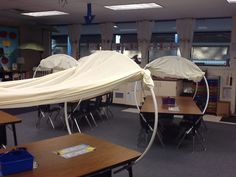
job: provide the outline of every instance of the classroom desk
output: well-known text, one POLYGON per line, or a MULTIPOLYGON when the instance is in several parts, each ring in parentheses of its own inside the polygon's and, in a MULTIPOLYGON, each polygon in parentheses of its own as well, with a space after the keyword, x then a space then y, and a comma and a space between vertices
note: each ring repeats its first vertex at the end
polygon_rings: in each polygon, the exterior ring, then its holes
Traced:
MULTIPOLYGON (((179 109, 178 111, 169 110, 169 105, 163 105, 162 102, 162 98, 161 96, 157 96, 156 99, 157 99, 158 109, 158 113, 161 114, 181 115, 203 115, 203 114, 194 101, 192 97, 188 97, 178 96, 175 97, 176 105, 179 109)), ((147 96, 141 109, 141 113, 154 113, 154 108, 152 98, 151 96, 147 96)))
POLYGON ((1 132, 0 139, 0 145, 3 144, 7 145, 6 144, 6 125, 12 124, 10 125, 12 125, 12 129, 14 138, 14 144, 17 145, 17 139, 15 125, 16 123, 20 123, 22 120, 17 117, 2 111, 0 111, 0 134, 1 132))
MULTIPOLYGON (((104 171, 111 170, 116 167, 128 165, 136 160, 136 159, 142 154, 136 151, 98 139, 94 137, 84 134, 77 133, 77 134, 68 135, 50 139, 48 139, 28 144, 22 145, 22 147, 26 147, 29 152, 34 156, 38 164, 38 168, 31 171, 24 172, 11 175, 11 177, 53 177, 51 176, 60 177, 80 177, 91 176, 95 177, 100 176, 102 177, 104 175, 95 175, 104 171), (69 147, 78 145, 81 144, 87 144, 96 148, 94 151, 71 158, 65 159, 54 153, 56 150, 60 150, 69 147)), ((132 166, 128 169, 129 173, 129 176, 132 177, 132 166)))
MULTIPOLYGON (((199 122, 200 120, 200 119, 203 114, 199 108, 194 101, 192 97, 190 97, 176 96, 175 99, 176 104, 174 105, 179 109, 177 110, 173 109, 171 110, 168 108, 172 106, 170 106, 165 104, 162 104, 162 97, 160 96, 156 96, 158 107, 158 115, 161 115, 165 117, 166 114, 167 116, 167 117, 175 115, 192 116, 199 116, 199 122)), ((145 124, 147 124, 152 127, 153 121, 153 116, 154 110, 153 101, 151 96, 147 96, 145 99, 144 103, 141 108, 141 111, 140 111, 142 115, 145 120, 141 122, 146 122, 145 124), (151 117, 150 115, 151 113, 151 117)), ((159 130, 158 132, 158 137, 163 147, 164 145, 163 140, 162 136, 163 136, 161 132, 159 130)), ((192 128, 194 128, 194 123, 190 129, 185 132, 187 132, 192 128)), ((142 123, 143 124, 144 126, 144 123, 142 123)))

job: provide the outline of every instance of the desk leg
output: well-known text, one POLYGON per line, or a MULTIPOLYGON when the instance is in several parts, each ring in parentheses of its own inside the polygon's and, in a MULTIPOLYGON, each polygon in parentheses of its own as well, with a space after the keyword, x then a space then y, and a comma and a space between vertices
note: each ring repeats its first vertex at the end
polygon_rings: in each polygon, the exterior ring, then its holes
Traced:
POLYGON ((14 137, 14 142, 15 146, 19 145, 17 144, 17 140, 16 131, 15 124, 12 124, 13 135, 14 137))
POLYGON ((3 145, 6 145, 7 143, 6 130, 6 126, 4 125, 0 125, 0 148, 2 144, 3 145))
POLYGON ((129 163, 129 166, 131 166, 127 169, 129 174, 129 177, 133 177, 132 165, 129 163))

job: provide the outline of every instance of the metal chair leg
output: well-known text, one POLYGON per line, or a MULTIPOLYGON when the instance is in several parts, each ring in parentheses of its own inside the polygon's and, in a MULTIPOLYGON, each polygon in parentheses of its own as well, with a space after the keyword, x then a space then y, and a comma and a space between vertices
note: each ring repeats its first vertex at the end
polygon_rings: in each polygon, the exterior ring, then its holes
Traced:
POLYGON ((187 135, 187 133, 186 131, 180 140, 177 146, 177 148, 181 148, 180 147, 184 140, 187 135))
POLYGON ((42 118, 46 116, 45 115, 43 111, 39 110, 38 113, 38 117, 36 121, 36 128, 40 128, 40 123, 42 118))
POLYGON ((157 136, 160 142, 162 147, 165 147, 165 145, 162 138, 161 134, 158 130, 157 135, 157 136))
POLYGON ((78 132, 81 133, 81 130, 76 119, 73 119, 76 125, 78 132))
POLYGON ((196 133, 197 137, 201 138, 199 140, 199 142, 202 147, 203 151, 206 151, 206 148, 203 142, 206 141, 205 140, 202 136, 200 132, 197 130, 196 129, 196 133), (204 141, 203 141, 203 140, 204 140, 204 141))
POLYGON ((192 152, 196 151, 195 150, 195 132, 193 132, 192 139, 192 152))
POLYGON ((50 114, 49 116, 48 114, 48 119, 50 122, 50 123, 53 128, 54 130, 55 128, 55 127, 50 114))
POLYGON ((90 117, 91 117, 93 122, 96 127, 98 126, 96 122, 92 113, 90 111, 89 113, 90 117))
POLYGON ((85 113, 84 116, 90 128, 92 128, 92 126, 89 120, 87 115, 85 113))

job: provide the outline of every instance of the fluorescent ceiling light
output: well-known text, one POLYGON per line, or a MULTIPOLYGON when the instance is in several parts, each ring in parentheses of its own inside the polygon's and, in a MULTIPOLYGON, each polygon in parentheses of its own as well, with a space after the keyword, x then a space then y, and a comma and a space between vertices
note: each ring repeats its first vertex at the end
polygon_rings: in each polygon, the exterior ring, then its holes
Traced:
POLYGON ((128 10, 143 9, 157 8, 161 8, 163 7, 155 3, 144 3, 142 4, 130 4, 122 5, 106 6, 103 7, 114 10, 128 10))
POLYGON ((227 0, 229 4, 230 3, 236 3, 236 0, 227 0))
POLYGON ((20 13, 23 15, 36 17, 49 16, 63 15, 67 15, 69 14, 64 12, 58 11, 43 11, 39 12, 34 12, 24 13, 20 13))

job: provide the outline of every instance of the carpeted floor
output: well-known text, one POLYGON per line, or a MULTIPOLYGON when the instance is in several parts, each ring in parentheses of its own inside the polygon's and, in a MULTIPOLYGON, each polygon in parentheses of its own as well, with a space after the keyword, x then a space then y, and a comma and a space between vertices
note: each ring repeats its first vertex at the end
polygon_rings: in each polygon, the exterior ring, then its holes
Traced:
MULTIPOLYGON (((133 167, 134 173, 134 177, 235 177, 236 171, 235 165, 236 153, 236 125, 210 122, 206 121, 207 131, 203 130, 202 132, 206 140, 207 151, 201 151, 201 148, 197 144, 195 152, 192 152, 192 141, 186 140, 179 150, 177 149, 175 144, 167 144, 164 148, 160 146, 160 143, 156 140, 147 155, 138 163, 133 167)), ((91 130, 85 122, 81 127, 82 132, 92 135, 135 150, 142 151, 145 149, 137 146, 137 141, 140 130, 140 125, 138 113, 123 112, 124 107, 113 106, 112 111, 115 117, 108 120, 97 119, 98 123, 98 127, 93 127, 91 130)), ((37 111, 29 111, 22 114, 16 114, 22 119, 22 123, 16 125, 17 130, 18 142, 21 144, 39 140, 63 135, 68 134, 60 121, 56 122, 56 128, 54 131, 46 121, 42 121, 39 129, 35 127, 35 119, 37 115, 37 111)), ((114 177, 128 177, 128 173, 125 171, 119 173, 112 176, 114 177)), ((8 144, 12 145, 12 133, 8 128, 8 144)))
POLYGON ((228 117, 224 117, 220 120, 224 122, 235 123, 236 125, 236 116, 232 116, 228 117))

